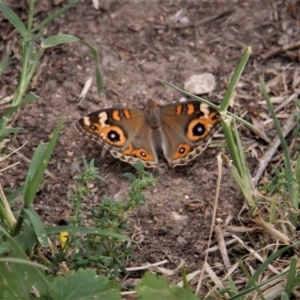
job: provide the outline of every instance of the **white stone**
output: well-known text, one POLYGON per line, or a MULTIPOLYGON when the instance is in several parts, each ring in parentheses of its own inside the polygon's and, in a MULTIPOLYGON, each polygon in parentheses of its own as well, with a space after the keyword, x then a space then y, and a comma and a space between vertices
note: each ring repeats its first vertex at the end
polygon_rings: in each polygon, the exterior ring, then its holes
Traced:
POLYGON ((213 74, 209 73, 205 73, 197 75, 193 75, 186 80, 184 84, 184 89, 189 92, 197 95, 206 94, 212 92, 215 88, 216 84, 215 77, 213 74))

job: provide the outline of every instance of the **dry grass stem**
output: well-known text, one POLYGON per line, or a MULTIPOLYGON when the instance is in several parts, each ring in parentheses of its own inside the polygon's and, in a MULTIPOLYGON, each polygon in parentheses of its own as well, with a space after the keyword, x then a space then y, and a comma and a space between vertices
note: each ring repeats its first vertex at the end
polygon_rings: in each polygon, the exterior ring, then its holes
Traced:
POLYGON ((8 214, 10 219, 15 223, 16 223, 16 220, 12 212, 9 204, 7 199, 5 195, 2 187, 0 183, 0 199, 2 199, 2 202, 4 206, 6 211, 8 214))
MULTIPOLYGON (((239 243, 250 253, 257 259, 261 262, 265 262, 264 261, 263 257, 262 257, 254 250, 245 244, 241 239, 234 235, 233 234, 233 239, 234 237, 237 241, 239 243)), ((269 263, 268 268, 276 274, 279 274, 279 271, 270 264, 269 263)))
POLYGON ((149 269, 153 267, 158 267, 156 266, 162 265, 169 262, 167 261, 169 260, 164 260, 153 264, 147 263, 146 265, 139 267, 126 268, 126 271, 131 272, 136 271, 149 269))
MULTIPOLYGON (((214 252, 219 251, 219 249, 218 245, 211 247, 208 249, 206 250, 209 252, 214 252)), ((225 242, 225 245, 228 246, 229 246, 236 243, 236 240, 235 239, 231 239, 231 240, 225 242)))
POLYGON ((289 244, 290 242, 290 241, 289 237, 285 235, 276 229, 275 228, 274 224, 268 223, 270 222, 265 222, 258 214, 254 219, 255 223, 261 227, 275 239, 277 240, 277 239, 281 241, 281 242, 285 244, 289 244))
POLYGON ((79 96, 79 100, 80 100, 78 104, 79 106, 85 98, 90 88, 93 81, 93 77, 91 76, 89 77, 88 77, 81 92, 79 96))
MULTIPOLYGON (((210 267, 207 263, 206 261, 204 266, 206 271, 207 272, 214 283, 216 288, 219 289, 225 288, 224 287, 221 281, 214 271, 210 267)), ((206 296, 206 297, 210 294, 214 292, 214 287, 206 296)), ((223 295, 227 298, 229 298, 228 292, 223 295)))
POLYGON ((226 247, 224 238, 223 233, 222 227, 219 225, 217 225, 214 230, 219 249, 220 252, 223 260, 224 265, 226 269, 230 268, 231 265, 230 262, 226 247))
POLYGON ((261 57, 263 58, 261 59, 266 60, 277 54, 281 52, 284 52, 291 49, 296 48, 300 46, 300 40, 298 41, 293 43, 287 44, 289 45, 284 45, 280 47, 270 48, 272 49, 261 57))
MULTIPOLYGON (((222 169, 223 167, 221 155, 220 154, 217 156, 218 168, 218 175, 216 187, 216 193, 213 207, 211 223, 210 232, 207 247, 208 250, 210 245, 213 231, 213 229, 216 217, 217 206, 220 189, 221 183, 222 173, 222 169)), ((199 294, 200 289, 203 278, 204 277, 205 267, 207 261, 208 255, 208 251, 206 251, 205 255, 204 264, 200 274, 195 294, 199 294)))

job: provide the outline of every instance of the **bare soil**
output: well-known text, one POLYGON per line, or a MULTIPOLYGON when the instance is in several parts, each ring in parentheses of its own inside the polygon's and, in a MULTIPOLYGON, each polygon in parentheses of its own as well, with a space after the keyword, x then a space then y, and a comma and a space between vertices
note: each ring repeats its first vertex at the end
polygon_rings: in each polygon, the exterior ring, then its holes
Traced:
MULTIPOLYGON (((24 128, 11 143, 17 148, 26 143, 19 153, 30 159, 39 143, 48 141, 51 134, 61 118, 67 118, 49 165, 49 170, 58 178, 57 182, 46 175, 33 206, 47 223, 53 224, 64 207, 68 207, 70 187, 74 185, 73 177, 85 156, 88 160, 94 158, 101 174, 106 180, 97 184, 93 191, 93 198, 85 200, 91 205, 100 201, 105 194, 121 201, 126 198, 130 181, 121 175, 125 172, 135 172, 132 167, 113 158, 108 153, 104 160, 100 159, 101 147, 76 132, 73 125, 82 116, 97 109, 118 106, 140 107, 148 97, 164 103, 178 100, 181 95, 171 89, 164 87, 157 79, 162 79, 180 87, 189 76, 206 72, 214 73, 217 83, 215 91, 206 97, 213 101, 220 102, 241 55, 247 46, 251 46, 252 54, 231 104, 239 115, 253 122, 271 138, 275 135, 272 124, 264 121, 270 118, 258 84, 258 76, 263 76, 276 107, 299 89, 299 63, 300 1, 238 1, 222 0, 200 1, 191 0, 153 1, 127 0, 100 1, 100 10, 93 9, 91 1, 82 1, 47 27, 47 36, 61 33, 72 34, 91 44, 99 53, 101 70, 105 86, 105 99, 101 99, 96 88, 95 79, 86 99, 80 104, 78 97, 88 77, 95 75, 95 63, 87 48, 79 43, 48 49, 42 59, 31 89, 40 99, 22 108, 12 125, 24 128)), ((132 231, 127 234, 140 241, 135 247, 134 254, 137 260, 128 262, 128 266, 139 266, 148 262, 153 263, 167 258, 171 261, 163 267, 174 269, 182 258, 190 272, 201 268, 211 227, 212 207, 215 195, 217 175, 217 154, 227 149, 210 148, 186 167, 170 168, 162 158, 159 169, 151 171, 158 180, 155 188, 148 189, 145 193, 147 200, 143 206, 131 212, 132 231), (174 213, 187 217, 185 221, 179 222, 174 220, 174 213), (193 209, 186 204, 187 200, 198 205, 193 209)), ((224 167, 221 190, 217 210, 217 220, 223 224, 228 216, 232 217, 231 224, 240 224, 239 213, 243 205, 243 199, 228 169, 224 167)), ((17 166, 0 174, 0 180, 4 187, 14 190, 24 182, 29 163, 15 154, 10 162, 20 162, 17 166)), ((240 130, 253 172, 267 145, 246 128, 241 126, 240 130)), ((15 55, 0 82, 0 98, 14 93, 18 82, 20 66, 20 57, 15 55)), ((0 14, 0 58, 6 53, 7 43, 13 40, 13 49, 17 49, 17 36, 8 22, 0 14)), ((39 1, 35 17, 37 23, 62 7, 67 1, 39 1)), ((13 10, 25 20, 27 12, 25 4, 11 1, 13 10)), ((214 264, 222 263, 219 252, 209 254, 209 263, 214 264)), ((282 122, 289 116, 292 104, 287 104, 282 111, 282 122)), ((231 255, 232 262, 236 262, 236 255, 231 255)))

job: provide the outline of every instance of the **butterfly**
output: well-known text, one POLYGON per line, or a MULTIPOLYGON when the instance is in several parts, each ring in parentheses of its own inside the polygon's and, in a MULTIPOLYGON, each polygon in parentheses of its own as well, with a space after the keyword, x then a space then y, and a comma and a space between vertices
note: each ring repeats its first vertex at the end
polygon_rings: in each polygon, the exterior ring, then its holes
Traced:
POLYGON ((191 160, 200 155, 207 146, 213 134, 220 126, 220 115, 218 111, 205 104, 195 100, 174 103, 163 106, 158 106, 154 100, 150 99, 147 103, 143 110, 128 108, 109 108, 93 112, 78 120, 75 126, 78 131, 89 136, 96 141, 109 150, 113 156, 123 161, 133 164, 139 160, 143 163, 145 167, 156 167, 158 164, 158 154, 162 151, 170 166, 186 165, 191 160))

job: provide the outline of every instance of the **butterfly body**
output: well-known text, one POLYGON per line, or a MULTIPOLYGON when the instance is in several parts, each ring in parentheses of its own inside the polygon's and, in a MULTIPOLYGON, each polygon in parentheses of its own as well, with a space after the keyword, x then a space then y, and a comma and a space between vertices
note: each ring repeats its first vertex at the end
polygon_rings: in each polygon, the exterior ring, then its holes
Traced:
POLYGON ((76 124, 76 128, 81 132, 90 136, 95 140, 108 149, 114 157, 132 164, 140 160, 147 167, 156 167, 158 163, 158 153, 162 150, 163 153, 170 166, 184 165, 197 156, 206 148, 205 145, 220 123, 220 116, 218 111, 203 103, 196 101, 190 101, 179 103, 173 103, 160 107, 152 100, 148 100, 147 104, 144 110, 121 108, 112 108, 100 110, 92 113, 87 116, 80 119, 76 124))

